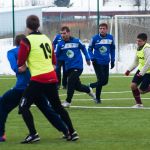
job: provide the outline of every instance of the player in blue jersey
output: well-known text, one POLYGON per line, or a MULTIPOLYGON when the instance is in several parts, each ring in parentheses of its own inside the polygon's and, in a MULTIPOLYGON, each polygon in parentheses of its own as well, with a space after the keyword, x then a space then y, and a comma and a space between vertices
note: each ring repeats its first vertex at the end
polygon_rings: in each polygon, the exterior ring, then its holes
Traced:
MULTIPOLYGON (((25 38, 25 35, 20 34, 22 35, 17 35, 15 39, 15 44, 17 47, 13 49, 8 51, 7 56, 12 69, 15 73, 17 78, 15 86, 11 89, 4 93, 2 97, 0 97, 0 142, 2 142, 6 141, 5 130, 5 124, 9 113, 15 108, 19 105, 20 101, 21 98, 25 88, 26 88, 28 83, 29 83, 30 78, 30 74, 28 68, 25 72, 21 73, 18 72, 17 58, 18 54, 20 40, 23 38, 25 38)), ((45 98, 41 97, 42 98, 38 97, 42 100, 38 101, 35 101, 35 103, 45 116, 52 124, 57 129, 65 134, 67 134, 68 130, 66 126, 57 113, 54 112, 49 103, 45 98)))
MULTIPOLYGON (((56 63, 57 61, 56 66, 56 71, 58 79, 58 90, 60 88, 61 84, 61 67, 63 70, 62 81, 62 85, 63 89, 66 89, 67 85, 67 74, 65 70, 65 66, 64 57, 63 55, 58 56, 60 57, 56 57, 56 63)), ((61 34, 57 34, 53 40, 53 46, 56 54, 57 43, 58 44, 62 39, 61 34)))
POLYGON ((111 69, 113 69, 115 64, 115 46, 114 42, 113 37, 112 35, 107 33, 108 31, 108 25, 105 23, 101 23, 99 26, 99 34, 97 34, 93 36, 89 45, 88 51, 90 56, 90 58, 93 64, 94 69, 96 74, 97 80, 98 81, 94 83, 90 83, 89 86, 92 88, 96 88, 96 103, 101 103, 101 95, 102 87, 108 83, 109 73, 109 62, 111 65, 111 69))
POLYGON ((94 100, 95 98, 95 96, 91 88, 85 85, 81 84, 80 78, 79 78, 82 73, 83 69, 83 61, 81 52, 81 50, 84 55, 88 66, 89 64, 90 66, 90 59, 84 44, 80 41, 80 39, 73 37, 71 37, 70 33, 70 29, 66 26, 65 26, 61 28, 61 33, 62 39, 58 44, 56 54, 57 58, 58 57, 61 55, 65 56, 65 68, 67 72, 68 81, 67 86, 67 97, 65 101, 62 105, 65 107, 69 107, 71 104, 72 98, 75 90, 82 92, 88 93, 94 100))

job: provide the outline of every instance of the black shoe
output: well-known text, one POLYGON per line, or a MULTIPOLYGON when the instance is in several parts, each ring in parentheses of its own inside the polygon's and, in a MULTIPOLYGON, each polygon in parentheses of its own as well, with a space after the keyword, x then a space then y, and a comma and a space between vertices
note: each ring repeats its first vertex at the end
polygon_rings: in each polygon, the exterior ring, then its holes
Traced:
POLYGON ((63 134, 62 139, 66 139, 68 141, 72 140, 71 139, 71 135, 69 133, 64 135, 63 134))
POLYGON ((101 100, 96 99, 95 102, 97 104, 101 104, 101 100))
POLYGON ((24 144, 36 142, 40 140, 40 138, 37 132, 36 134, 32 135, 29 134, 21 143, 22 144, 24 144))
POLYGON ((73 132, 71 136, 71 141, 75 141, 79 139, 79 136, 75 130, 74 134, 73 132))
POLYGON ((73 132, 72 135, 68 134, 62 136, 62 139, 66 139, 68 141, 75 141, 79 139, 79 136, 75 130, 74 134, 73 132))

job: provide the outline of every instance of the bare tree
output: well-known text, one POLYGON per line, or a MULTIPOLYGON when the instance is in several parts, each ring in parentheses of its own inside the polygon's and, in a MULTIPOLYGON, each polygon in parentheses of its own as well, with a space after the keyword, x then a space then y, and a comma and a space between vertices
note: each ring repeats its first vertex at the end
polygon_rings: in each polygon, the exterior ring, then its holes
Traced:
POLYGON ((143 10, 146 12, 149 10, 150 4, 149 0, 135 0, 135 4, 133 5, 138 7, 138 11, 140 11, 140 6, 142 11, 143 10))
POLYGON ((137 6, 138 8, 138 12, 140 10, 141 2, 141 0, 135 0, 135 4, 132 6, 137 6))
POLYGON ((58 7, 70 7, 74 4, 69 2, 71 1, 70 0, 54 0, 54 5, 56 5, 58 7))

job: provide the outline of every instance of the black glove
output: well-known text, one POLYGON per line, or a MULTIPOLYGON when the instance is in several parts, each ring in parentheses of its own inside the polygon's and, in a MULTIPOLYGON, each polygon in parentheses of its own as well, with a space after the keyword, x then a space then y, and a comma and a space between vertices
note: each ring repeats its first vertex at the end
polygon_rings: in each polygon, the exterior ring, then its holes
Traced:
POLYGON ((114 62, 111 62, 111 69, 113 69, 115 65, 114 62))

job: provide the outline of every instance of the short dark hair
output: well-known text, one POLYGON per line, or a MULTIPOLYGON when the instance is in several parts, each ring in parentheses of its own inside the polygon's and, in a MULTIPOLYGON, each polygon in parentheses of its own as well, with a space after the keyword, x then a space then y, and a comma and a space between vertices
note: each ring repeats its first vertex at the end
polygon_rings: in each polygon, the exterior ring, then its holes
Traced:
POLYGON ((99 28, 100 27, 102 26, 107 28, 108 30, 108 26, 107 23, 103 23, 99 24, 99 28))
POLYGON ((16 36, 15 39, 14 44, 17 46, 19 46, 22 39, 24 39, 26 36, 24 34, 20 34, 16 36))
POLYGON ((26 27, 34 31, 35 31, 39 28, 40 24, 40 22, 38 16, 34 15, 31 15, 27 17, 26 22, 26 27))
POLYGON ((143 40, 143 41, 147 41, 147 34, 145 33, 141 33, 137 35, 137 38, 143 40))
POLYGON ((61 31, 67 30, 65 31, 70 32, 70 30, 68 26, 63 26, 62 28, 61 26, 61 31))

